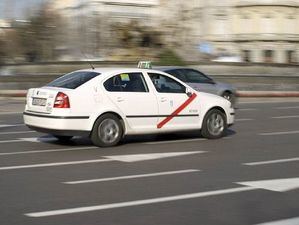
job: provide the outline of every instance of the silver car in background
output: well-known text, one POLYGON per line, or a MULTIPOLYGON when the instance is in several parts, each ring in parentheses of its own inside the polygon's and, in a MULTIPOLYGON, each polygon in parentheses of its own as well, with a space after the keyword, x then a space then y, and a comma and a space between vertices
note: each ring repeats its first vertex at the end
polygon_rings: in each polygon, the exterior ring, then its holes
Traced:
POLYGON ((155 67, 155 69, 165 72, 172 75, 177 78, 186 83, 190 86, 196 90, 201 92, 205 92, 218 95, 223 97, 227 99, 234 105, 236 100, 236 91, 234 87, 230 84, 217 82, 210 77, 197 70, 191 68, 185 67, 175 67, 167 66, 165 67, 155 67))

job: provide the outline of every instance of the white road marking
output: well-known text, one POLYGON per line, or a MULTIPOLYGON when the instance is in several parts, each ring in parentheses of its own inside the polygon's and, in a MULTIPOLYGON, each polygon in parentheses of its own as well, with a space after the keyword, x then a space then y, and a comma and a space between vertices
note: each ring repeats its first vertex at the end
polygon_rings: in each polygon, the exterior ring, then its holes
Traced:
POLYGON ((35 137, 31 138, 21 138, 19 139, 25 141, 29 142, 33 142, 37 143, 44 142, 49 142, 58 141, 58 139, 54 137, 35 137))
POLYGON ((275 179, 269 180, 254 181, 238 182, 237 184, 243 185, 245 186, 254 187, 258 189, 263 189, 278 192, 284 192, 294 190, 298 188, 299 188, 299 177, 296 177, 294 178, 275 179))
POLYGON ((62 182, 65 184, 82 184, 89 183, 102 182, 119 180, 132 179, 150 177, 162 176, 169 175, 181 174, 186 173, 198 172, 201 170, 193 169, 189 169, 187 170, 170 171, 155 173, 143 174, 135 175, 123 176, 106 178, 96 179, 84 180, 74 181, 62 182))
POLYGON ((87 164, 94 163, 107 162, 114 161, 111 159, 96 159, 94 160, 73 161, 65 162, 54 163, 50 163, 36 164, 26 165, 14 166, 0 167, 0 170, 9 170, 22 169, 33 168, 50 167, 62 166, 69 165, 87 164))
POLYGON ((84 212, 104 210, 118 208, 135 206, 153 204, 167 202, 182 200, 198 198, 212 196, 227 194, 232 193, 248 191, 257 189, 256 188, 250 187, 238 187, 240 188, 235 188, 220 190, 204 192, 193 193, 173 196, 171 196, 156 198, 140 200, 116 203, 100 205, 81 207, 65 209, 54 210, 50 211, 39 212, 29 213, 25 214, 25 216, 32 217, 42 217, 62 215, 78 213, 84 212))
POLYGON ((2 140, 4 141, 0 141, 0 145, 2 143, 10 143, 23 142, 23 140, 2 140))
POLYGON ((178 143, 191 142, 200 141, 204 141, 208 139, 202 138, 196 138, 194 139, 189 139, 177 140, 165 141, 161 141, 145 142, 141 143, 144 144, 153 145, 160 144, 165 144, 178 143))
POLYGON ((22 134, 25 133, 23 134, 28 133, 33 133, 37 131, 17 131, 15 132, 0 132, 0 135, 17 134, 22 134))
POLYGON ((195 154, 206 153, 206 151, 191 151, 189 152, 173 152, 159 153, 141 154, 122 155, 102 156, 105 158, 107 158, 113 160, 124 162, 135 162, 149 160, 160 159, 164 158, 182 156, 195 154))
POLYGON ((299 106, 290 106, 288 107, 277 107, 274 109, 299 109, 299 106))
POLYGON ((57 149, 42 150, 28 151, 12 152, 10 152, 0 153, 0 156, 11 155, 28 154, 46 153, 56 152, 69 151, 85 150, 94 149, 99 148, 97 147, 83 147, 81 148, 73 148, 57 149))
POLYGON ((38 212, 28 213, 24 216, 33 217, 42 217, 62 215, 93 211, 112 209, 135 206, 152 204, 182 200, 198 198, 212 196, 234 193, 249 191, 260 189, 264 189, 272 191, 277 191, 282 192, 299 188, 299 178, 297 177, 295 178, 281 179, 260 181, 242 182, 242 185, 248 185, 250 186, 234 188, 218 190, 213 191, 201 192, 170 196, 155 198, 139 200, 124 202, 113 203, 109 204, 99 205, 80 207, 66 209, 62 209, 49 211, 38 212), (279 186, 279 188, 275 187, 279 186))
POLYGON ((25 126, 25 124, 0 124, 0 128, 11 127, 21 126, 25 126))
POLYGON ((262 133, 259 133, 259 135, 265 136, 278 135, 282 135, 295 134, 299 134, 299 130, 295 131, 292 131, 278 132, 262 133))
POLYGON ((237 111, 256 111, 259 109, 253 108, 238 108, 237 111))
POLYGON ((291 116, 282 116, 272 117, 270 118, 277 119, 288 119, 295 118, 299 118, 299 115, 293 115, 291 116))
POLYGON ((255 162, 243 163, 243 165, 254 166, 261 165, 272 164, 281 163, 290 162, 299 161, 299 157, 295 158, 291 158, 281 159, 273 160, 265 161, 255 162))
POLYGON ((16 111, 12 112, 0 112, 0 115, 4 115, 17 114, 23 114, 23 112, 19 112, 16 111))
POLYGON ((235 119, 236 122, 251 121, 255 120, 254 119, 248 118, 241 118, 239 119, 235 119))
POLYGON ((299 217, 295 217, 297 218, 291 218, 280 220, 268 222, 257 224, 255 225, 298 225, 299 223, 299 217))
POLYGON ((203 151, 193 151, 191 152, 181 152, 159 153, 142 154, 126 155, 122 155, 106 156, 102 156, 106 159, 85 160, 81 161, 57 162, 59 163, 48 163, 36 164, 26 165, 12 166, 0 167, 0 170, 8 170, 23 169, 32 168, 51 167, 69 165, 86 164, 93 163, 106 162, 113 161, 128 162, 128 163, 148 160, 159 159, 169 157, 188 155, 202 153, 206 153, 203 151))

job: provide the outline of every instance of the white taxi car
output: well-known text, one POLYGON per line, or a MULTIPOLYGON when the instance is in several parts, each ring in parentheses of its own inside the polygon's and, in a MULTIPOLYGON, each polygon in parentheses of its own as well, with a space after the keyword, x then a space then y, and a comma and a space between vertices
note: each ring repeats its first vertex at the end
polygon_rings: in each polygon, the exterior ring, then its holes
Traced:
POLYGON ((28 89, 27 100, 24 113, 24 122, 31 129, 42 132, 52 134, 60 140, 67 140, 75 136, 89 136, 95 145, 103 147, 114 146, 126 135, 138 134, 161 133, 190 130, 201 131, 202 136, 212 139, 220 138, 224 135, 228 126, 234 123, 234 109, 229 101, 221 97, 211 94, 198 92, 179 80, 164 72, 149 69, 101 68, 77 71, 67 74, 40 88, 28 89))

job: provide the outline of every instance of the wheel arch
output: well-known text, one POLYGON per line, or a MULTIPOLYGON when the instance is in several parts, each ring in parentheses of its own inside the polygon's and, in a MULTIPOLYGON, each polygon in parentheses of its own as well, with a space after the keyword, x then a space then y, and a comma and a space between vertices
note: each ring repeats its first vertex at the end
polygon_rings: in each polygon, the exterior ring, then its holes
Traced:
POLYGON ((204 116, 202 118, 201 123, 201 127, 202 127, 204 120, 206 117, 206 116, 211 110, 216 109, 222 112, 225 116, 226 122, 227 120, 227 114, 225 110, 220 106, 213 106, 211 107, 205 111, 204 116))
POLYGON ((115 116, 119 119, 121 124, 122 124, 123 130, 124 131, 123 134, 127 133, 126 132, 126 127, 124 118, 118 113, 114 111, 107 111, 103 112, 95 117, 94 116, 95 120, 94 118, 92 122, 91 131, 92 131, 97 120, 104 115, 109 114, 111 114, 115 116))

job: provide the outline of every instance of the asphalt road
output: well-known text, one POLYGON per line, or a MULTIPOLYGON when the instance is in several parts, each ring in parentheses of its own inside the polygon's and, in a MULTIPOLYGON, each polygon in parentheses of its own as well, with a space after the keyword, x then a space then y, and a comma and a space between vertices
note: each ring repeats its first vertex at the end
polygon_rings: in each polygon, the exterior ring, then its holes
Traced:
POLYGON ((299 99, 282 99, 275 101, 269 99, 241 101, 238 105, 236 123, 225 138, 218 140, 206 140, 193 133, 173 134, 169 135, 133 137, 128 138, 118 147, 104 149, 93 147, 88 139, 77 138, 68 143, 62 144, 47 135, 31 131, 23 125, 21 110, 24 106, 22 101, 1 99, 0 105, 0 225, 7 225, 123 225, 212 225, 216 224, 235 225, 251 225, 264 223, 274 225, 299 225, 299 99))

